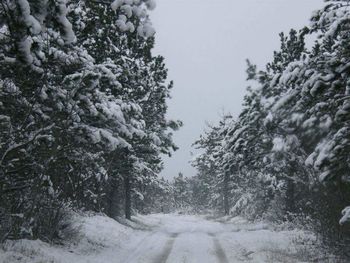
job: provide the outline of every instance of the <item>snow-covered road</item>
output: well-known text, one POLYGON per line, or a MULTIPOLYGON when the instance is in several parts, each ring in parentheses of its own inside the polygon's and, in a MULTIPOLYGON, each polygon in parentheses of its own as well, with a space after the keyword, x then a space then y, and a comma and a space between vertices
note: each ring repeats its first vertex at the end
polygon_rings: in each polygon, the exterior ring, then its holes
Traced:
POLYGON ((237 218, 234 222, 224 223, 206 220, 204 217, 183 215, 163 215, 159 214, 142 217, 140 219, 147 224, 153 226, 151 231, 140 241, 134 246, 130 246, 120 257, 118 262, 129 263, 215 263, 242 262, 294 262, 290 245, 292 232, 286 231, 277 232, 269 230, 267 225, 261 224, 249 224, 244 220, 237 218))
POLYGON ((230 262, 220 242, 220 233, 224 232, 226 228, 224 224, 216 222, 211 222, 199 217, 178 215, 151 215, 142 219, 153 226, 151 233, 142 240, 135 248, 130 248, 127 258, 121 258, 121 262, 139 263, 162 263, 166 262, 173 263, 185 262, 192 263, 206 262, 221 263, 225 263, 230 262))
POLYGON ((62 246, 52 246, 41 241, 25 240, 10 242, 5 250, 0 252, 0 262, 9 263, 73 263, 199 263, 272 262, 290 263, 295 262, 308 262, 308 250, 296 244, 300 241, 304 244, 312 239, 310 235, 300 230, 282 230, 265 223, 250 223, 240 217, 230 218, 221 218, 220 222, 207 219, 203 216, 198 216, 171 214, 156 214, 152 215, 134 217, 132 221, 124 221, 133 228, 121 224, 112 219, 102 215, 98 215, 76 218, 81 234, 73 243, 62 246))

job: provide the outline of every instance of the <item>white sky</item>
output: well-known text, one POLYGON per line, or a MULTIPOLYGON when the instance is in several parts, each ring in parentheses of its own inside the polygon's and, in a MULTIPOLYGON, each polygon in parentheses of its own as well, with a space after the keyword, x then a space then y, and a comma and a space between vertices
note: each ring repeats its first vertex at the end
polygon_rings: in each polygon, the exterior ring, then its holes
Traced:
POLYGON ((170 159, 164 158, 165 168, 161 175, 169 179, 181 172, 186 176, 193 176, 197 172, 190 165, 192 144, 204 130, 206 122, 216 123, 223 112, 230 112, 236 117, 240 112, 247 84, 245 80, 246 57, 262 68, 272 57, 273 51, 279 48, 279 32, 288 32, 290 28, 298 29, 308 24, 312 11, 322 7, 323 0, 173 0, 157 0, 157 8, 151 12, 151 18, 156 31, 156 44, 155 53, 160 54, 165 57, 170 79, 174 80, 175 84, 169 104, 169 118, 182 120, 185 126, 174 135, 175 142, 180 148, 170 159))

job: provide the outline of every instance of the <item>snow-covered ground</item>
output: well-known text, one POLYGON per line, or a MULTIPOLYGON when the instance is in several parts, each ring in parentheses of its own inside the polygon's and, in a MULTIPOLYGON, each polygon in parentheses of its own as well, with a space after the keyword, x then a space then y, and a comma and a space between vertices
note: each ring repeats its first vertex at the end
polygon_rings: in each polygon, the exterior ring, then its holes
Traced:
POLYGON ((279 231, 264 223, 252 224, 240 218, 226 219, 221 222, 208 220, 200 216, 169 214, 157 214, 153 215, 134 217, 134 222, 128 222, 132 229, 104 216, 78 217, 78 222, 81 226, 79 240, 69 245, 63 246, 53 246, 40 241, 34 241, 24 240, 6 243, 5 250, 0 250, 0 263, 12 262, 31 263, 139 263, 159 263, 164 262, 173 263, 190 262, 197 263, 256 262, 303 262, 303 258, 308 256, 308 249, 298 244, 297 240, 308 241, 312 240, 312 235, 297 230, 285 231, 279 231))

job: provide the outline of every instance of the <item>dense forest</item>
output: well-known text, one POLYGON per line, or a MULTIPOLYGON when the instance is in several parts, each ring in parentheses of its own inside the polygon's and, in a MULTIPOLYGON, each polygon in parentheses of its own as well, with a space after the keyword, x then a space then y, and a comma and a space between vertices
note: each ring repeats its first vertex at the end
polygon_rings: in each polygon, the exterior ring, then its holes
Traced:
POLYGON ((172 82, 167 82, 167 70, 162 56, 153 56, 154 32, 146 11, 154 7, 154 1, 127 0, 105 1, 50 1, 4 0, 0 6, 0 139, 0 240, 11 238, 40 238, 47 241, 58 237, 68 210, 77 209, 103 212, 112 217, 124 214, 129 219, 131 215, 131 200, 135 199, 141 208, 148 187, 156 187, 161 184, 157 176, 162 167, 161 154, 170 154, 176 147, 172 140, 172 131, 181 126, 181 122, 169 120, 165 117, 167 109, 166 101, 170 96, 172 82))
POLYGON ((297 222, 319 234, 325 244, 339 250, 342 255, 348 253, 350 230, 346 223, 350 218, 350 65, 350 22, 349 1, 330 1, 326 6, 312 15, 311 25, 300 30, 292 30, 287 34, 280 33, 281 46, 279 50, 274 53, 272 61, 267 64, 264 70, 258 70, 256 66, 248 61, 247 80, 251 84, 245 97, 242 111, 237 120, 227 113, 217 125, 210 125, 205 132, 194 144, 202 152, 192 161, 199 174, 188 180, 188 190, 193 199, 189 202, 199 208, 216 210, 226 214, 243 215, 253 220, 262 218, 276 222, 297 222))
POLYGON ((155 7, 153 0, 82 1, 78 0, 1 0, 0 8, 0 243, 11 239, 40 239, 44 241, 56 241, 66 238, 62 234, 69 225, 71 211, 90 211, 104 214, 116 219, 138 213, 172 212, 214 214, 241 216, 252 221, 264 220, 278 224, 288 223, 316 233, 324 246, 344 258, 350 258, 350 136, 350 17, 349 0, 328 0, 323 8, 313 13, 310 25, 302 29, 280 34, 280 49, 274 52, 272 60, 261 70, 247 59, 247 91, 240 114, 237 118, 228 113, 223 116, 218 124, 208 125, 205 131, 193 145, 199 153, 191 162, 198 172, 195 176, 187 177, 180 173, 171 183, 159 176, 163 166, 162 157, 173 153, 177 148, 172 138, 174 132, 182 126, 182 121, 167 119, 167 104, 173 84, 168 78, 163 56, 154 56, 155 33, 147 12, 155 7))

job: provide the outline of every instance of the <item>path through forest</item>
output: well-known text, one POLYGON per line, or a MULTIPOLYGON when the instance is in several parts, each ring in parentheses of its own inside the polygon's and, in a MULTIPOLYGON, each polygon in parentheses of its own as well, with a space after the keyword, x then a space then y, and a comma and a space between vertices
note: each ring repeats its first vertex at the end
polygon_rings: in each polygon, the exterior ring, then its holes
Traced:
POLYGON ((140 242, 144 245, 129 248, 131 249, 125 252, 129 255, 120 262, 141 262, 145 263, 182 262, 213 262, 224 263, 229 262, 224 249, 222 248, 219 235, 225 230, 225 225, 217 222, 211 222, 199 217, 178 215, 154 215, 142 218, 149 222, 153 227, 149 234, 140 242))
POLYGON ((294 262, 310 262, 310 247, 300 246, 312 240, 312 235, 300 230, 281 230, 282 228, 263 223, 250 223, 239 217, 231 218, 209 219, 204 216, 169 214, 153 214, 155 215, 134 216, 131 222, 127 220, 122 224, 103 215, 83 216, 77 215, 76 221, 81 233, 72 244, 63 246, 51 245, 38 240, 23 240, 10 242, 4 252, 0 250, 0 263, 69 263, 73 262, 78 263, 200 263, 273 262, 289 263, 294 262))
POLYGON ((281 256, 285 262, 295 262, 290 243, 291 232, 287 231, 278 232, 269 230, 267 225, 263 224, 249 224, 244 220, 237 218, 235 222, 223 223, 205 219, 204 217, 183 215, 164 215, 159 214, 147 216, 139 218, 148 225, 152 226, 148 234, 144 236, 142 240, 135 244, 130 246, 119 255, 120 262, 131 263, 200 263, 206 263, 251 262, 278 262, 281 256))

